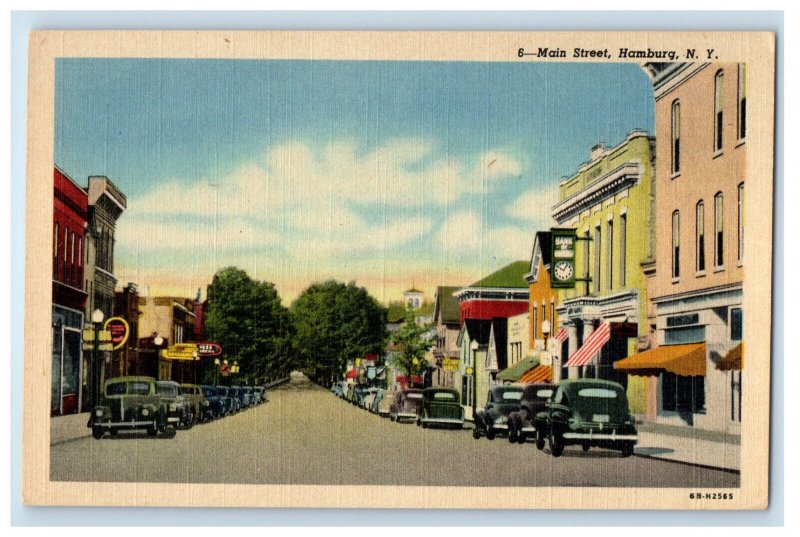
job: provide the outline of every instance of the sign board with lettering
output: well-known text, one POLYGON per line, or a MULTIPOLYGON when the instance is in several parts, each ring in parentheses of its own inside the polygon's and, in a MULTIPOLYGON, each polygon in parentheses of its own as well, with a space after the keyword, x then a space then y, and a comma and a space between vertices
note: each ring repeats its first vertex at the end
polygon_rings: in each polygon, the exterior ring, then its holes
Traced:
POLYGON ((128 339, 130 330, 127 321, 121 317, 111 317, 104 323, 104 328, 110 335, 114 350, 118 349, 124 346, 128 339))
POLYGON ((161 357, 170 360, 186 360, 190 361, 199 359, 197 344, 193 343, 180 343, 178 344, 170 345, 168 348, 161 351, 161 357))
POLYGON ((551 228, 551 243, 552 247, 551 256, 551 288, 574 288, 576 279, 575 254, 576 250, 577 238, 575 229, 569 228, 551 228))

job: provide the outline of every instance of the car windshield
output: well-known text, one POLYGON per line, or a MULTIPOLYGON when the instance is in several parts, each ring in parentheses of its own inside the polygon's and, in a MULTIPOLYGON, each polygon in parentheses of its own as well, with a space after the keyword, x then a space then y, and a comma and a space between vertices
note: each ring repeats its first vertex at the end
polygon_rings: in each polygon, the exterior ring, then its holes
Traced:
POLYGON ((191 395, 195 393, 193 387, 186 387, 182 386, 181 388, 180 386, 180 393, 185 394, 191 395))
POLYGON ((118 382, 114 383, 111 383, 106 386, 106 395, 122 395, 126 393, 127 389, 127 383, 123 382, 118 382))
POLYGON ((451 401, 455 401, 456 399, 455 395, 453 393, 449 392, 436 392, 433 394, 433 398, 437 400, 451 401))
POLYGON ((211 397, 217 395, 215 392, 215 390, 211 388, 204 388, 203 391, 204 396, 207 397, 211 397))
POLYGON ((422 397, 422 393, 414 392, 412 393, 408 393, 407 396, 410 399, 421 399, 422 397))
POLYGON ((541 389, 536 391, 536 397, 543 399, 549 399, 552 395, 554 390, 550 389, 541 389))
POLYGON ((502 402, 512 402, 521 400, 523 394, 521 390, 509 390, 502 392, 501 398, 502 402))
POLYGON ((178 392, 177 388, 173 385, 163 384, 157 384, 157 392, 159 395, 172 396, 177 396, 178 392))
POLYGON ((600 388, 585 388, 578 391, 578 397, 592 398, 611 399, 616 399, 618 395, 616 391, 608 389, 600 388))
POLYGON ((227 388, 219 387, 221 388, 217 388, 219 396, 227 396, 228 392, 227 388))

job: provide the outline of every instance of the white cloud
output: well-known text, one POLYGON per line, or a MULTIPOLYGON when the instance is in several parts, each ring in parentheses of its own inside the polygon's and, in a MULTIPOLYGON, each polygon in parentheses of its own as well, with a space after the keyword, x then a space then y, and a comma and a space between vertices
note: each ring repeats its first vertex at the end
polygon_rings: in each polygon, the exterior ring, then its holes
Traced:
POLYGON ((522 194, 511 204, 507 210, 507 214, 514 218, 544 226, 549 228, 553 223, 551 212, 552 207, 558 202, 558 185, 543 188, 530 189, 522 194))
POLYGON ((505 226, 491 229, 475 211, 463 211, 455 214, 445 220, 437 235, 439 246, 443 252, 450 254, 455 258, 479 260, 480 259, 495 259, 507 261, 529 258, 533 240, 533 235, 525 229, 515 226, 505 226))

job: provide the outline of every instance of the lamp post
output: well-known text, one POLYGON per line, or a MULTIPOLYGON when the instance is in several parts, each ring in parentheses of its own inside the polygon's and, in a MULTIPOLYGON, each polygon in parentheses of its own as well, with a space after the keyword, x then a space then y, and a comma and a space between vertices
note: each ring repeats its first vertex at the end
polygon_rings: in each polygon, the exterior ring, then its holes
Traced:
POLYGON ((215 358, 214 362, 215 366, 215 386, 219 384, 219 376, 220 364, 220 360, 219 358, 215 358))
POLYGON ((199 354, 197 350, 194 350, 192 354, 193 360, 193 368, 192 366, 193 374, 193 383, 197 385, 197 376, 198 378, 197 372, 199 364, 199 354))
POLYGON ((93 376, 92 382, 93 386, 92 404, 95 406, 99 405, 101 392, 100 388, 101 372, 99 357, 99 333, 101 329, 104 318, 104 313, 99 309, 95 309, 92 313, 91 319, 94 326, 93 362, 92 372, 93 376))
POLYGON ((160 346, 163 344, 164 340, 161 336, 156 333, 153 338, 153 343, 156 348, 156 378, 160 380, 160 346))
POLYGON ((477 390, 476 382, 477 378, 476 377, 476 355, 479 345, 477 341, 473 340, 470 344, 470 348, 472 356, 471 362, 472 366, 472 372, 470 376, 471 380, 472 389, 471 390, 471 400, 473 420, 475 419, 476 411, 476 404, 477 400, 476 395, 476 388, 477 390))

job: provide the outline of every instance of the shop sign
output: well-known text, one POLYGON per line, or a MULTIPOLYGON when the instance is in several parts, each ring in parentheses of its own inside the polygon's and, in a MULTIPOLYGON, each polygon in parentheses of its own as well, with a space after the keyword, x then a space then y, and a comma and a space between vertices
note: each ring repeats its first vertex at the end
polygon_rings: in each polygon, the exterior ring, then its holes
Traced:
POLYGON ((452 358, 443 358, 443 369, 446 371, 459 371, 460 361, 461 360, 452 358))
MULTIPOLYGON (((115 348, 112 339, 111 331, 106 330, 100 330, 97 334, 97 339, 98 343, 97 350, 105 352, 111 351, 115 348)), ((88 326, 84 328, 82 350, 87 351, 94 351, 95 337, 95 331, 93 327, 88 326)))
POLYGON ((198 359, 197 344, 193 343, 181 343, 177 344, 171 345, 168 348, 161 351, 161 356, 166 359, 173 360, 188 360, 190 361, 198 359))
POLYGON ((575 229, 567 228, 551 228, 551 242, 552 248, 551 255, 551 288, 574 288, 576 276, 575 257, 577 238, 575 229))
POLYGON ((216 356, 221 354, 222 350, 221 346, 217 343, 207 342, 202 343, 198 343, 197 346, 198 355, 202 357, 205 356, 216 356))
POLYGON ((121 317, 111 317, 105 322, 104 327, 105 331, 109 332, 114 351, 124 346, 128 339, 130 330, 127 321, 121 317))

